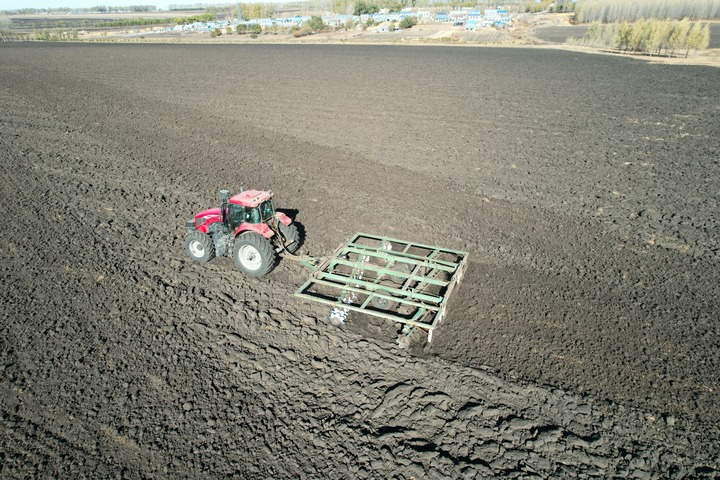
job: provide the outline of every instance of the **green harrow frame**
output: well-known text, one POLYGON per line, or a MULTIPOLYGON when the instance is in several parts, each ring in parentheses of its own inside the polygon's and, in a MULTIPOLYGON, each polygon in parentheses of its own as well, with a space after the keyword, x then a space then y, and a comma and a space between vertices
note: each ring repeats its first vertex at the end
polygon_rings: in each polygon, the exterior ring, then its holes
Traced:
POLYGON ((344 319, 350 311, 372 315, 403 324, 403 331, 408 337, 416 327, 428 332, 428 341, 432 341, 432 333, 445 315, 448 298, 461 278, 467 263, 466 252, 358 232, 354 237, 338 247, 332 255, 312 264, 305 263, 314 270, 310 277, 294 294, 298 297, 330 305, 334 312, 341 312, 344 319))

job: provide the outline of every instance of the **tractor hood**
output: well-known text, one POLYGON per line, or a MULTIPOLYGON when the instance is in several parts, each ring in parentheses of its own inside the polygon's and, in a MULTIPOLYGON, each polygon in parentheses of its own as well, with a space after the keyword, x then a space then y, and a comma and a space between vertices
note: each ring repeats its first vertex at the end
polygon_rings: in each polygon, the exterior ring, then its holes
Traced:
POLYGON ((204 211, 200 212, 195 215, 195 222, 196 226, 203 224, 208 224, 213 222, 217 222, 221 221, 220 208, 212 208, 204 211), (198 223, 202 218, 206 218, 202 223, 198 223))

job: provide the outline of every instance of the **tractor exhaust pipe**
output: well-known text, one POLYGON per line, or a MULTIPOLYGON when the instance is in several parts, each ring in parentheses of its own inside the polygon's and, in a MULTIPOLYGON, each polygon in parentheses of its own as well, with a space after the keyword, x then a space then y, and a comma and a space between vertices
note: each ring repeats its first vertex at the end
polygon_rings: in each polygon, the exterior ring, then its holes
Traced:
POLYGON ((222 189, 219 191, 219 195, 221 203, 220 209, 221 215, 222 224, 226 226, 228 225, 227 217, 227 213, 228 201, 230 197, 230 192, 226 189, 222 189))

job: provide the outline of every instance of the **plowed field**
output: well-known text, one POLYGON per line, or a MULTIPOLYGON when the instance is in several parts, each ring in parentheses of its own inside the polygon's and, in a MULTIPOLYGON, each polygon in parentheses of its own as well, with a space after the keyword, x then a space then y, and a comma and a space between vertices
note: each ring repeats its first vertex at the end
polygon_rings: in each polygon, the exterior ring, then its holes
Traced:
POLYGON ((7 478, 218 478, 567 478, 572 477, 715 478, 720 470, 720 297, 720 69, 652 64, 620 58, 550 50, 424 47, 0 44, 0 269, 2 281, 0 339, 0 476, 7 478), (184 222, 197 211, 216 205, 218 188, 244 185, 276 192, 276 205, 289 210, 305 228, 304 252, 322 256, 358 230, 469 251, 470 264, 431 343, 400 351, 395 344, 395 326, 356 315, 340 330, 325 323, 326 309, 291 296, 307 275, 303 267, 285 259, 267 278, 247 279, 225 257, 204 265, 191 264, 183 253, 184 222))

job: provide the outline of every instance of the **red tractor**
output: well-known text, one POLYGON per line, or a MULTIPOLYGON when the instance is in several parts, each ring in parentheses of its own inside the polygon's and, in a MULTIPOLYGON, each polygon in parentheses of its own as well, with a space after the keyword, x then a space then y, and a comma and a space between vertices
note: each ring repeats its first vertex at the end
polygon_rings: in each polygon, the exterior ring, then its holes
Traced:
POLYGON ((192 260, 201 263, 208 262, 216 256, 232 256, 237 267, 249 276, 258 277, 269 273, 275 265, 278 253, 283 252, 293 254, 300 248, 300 235, 297 227, 287 215, 281 212, 276 212, 272 201, 273 193, 268 191, 246 190, 241 188, 241 192, 231 197, 228 190, 220 190, 221 208, 212 208, 199 213, 186 223, 187 233, 184 244, 186 252, 192 260))

